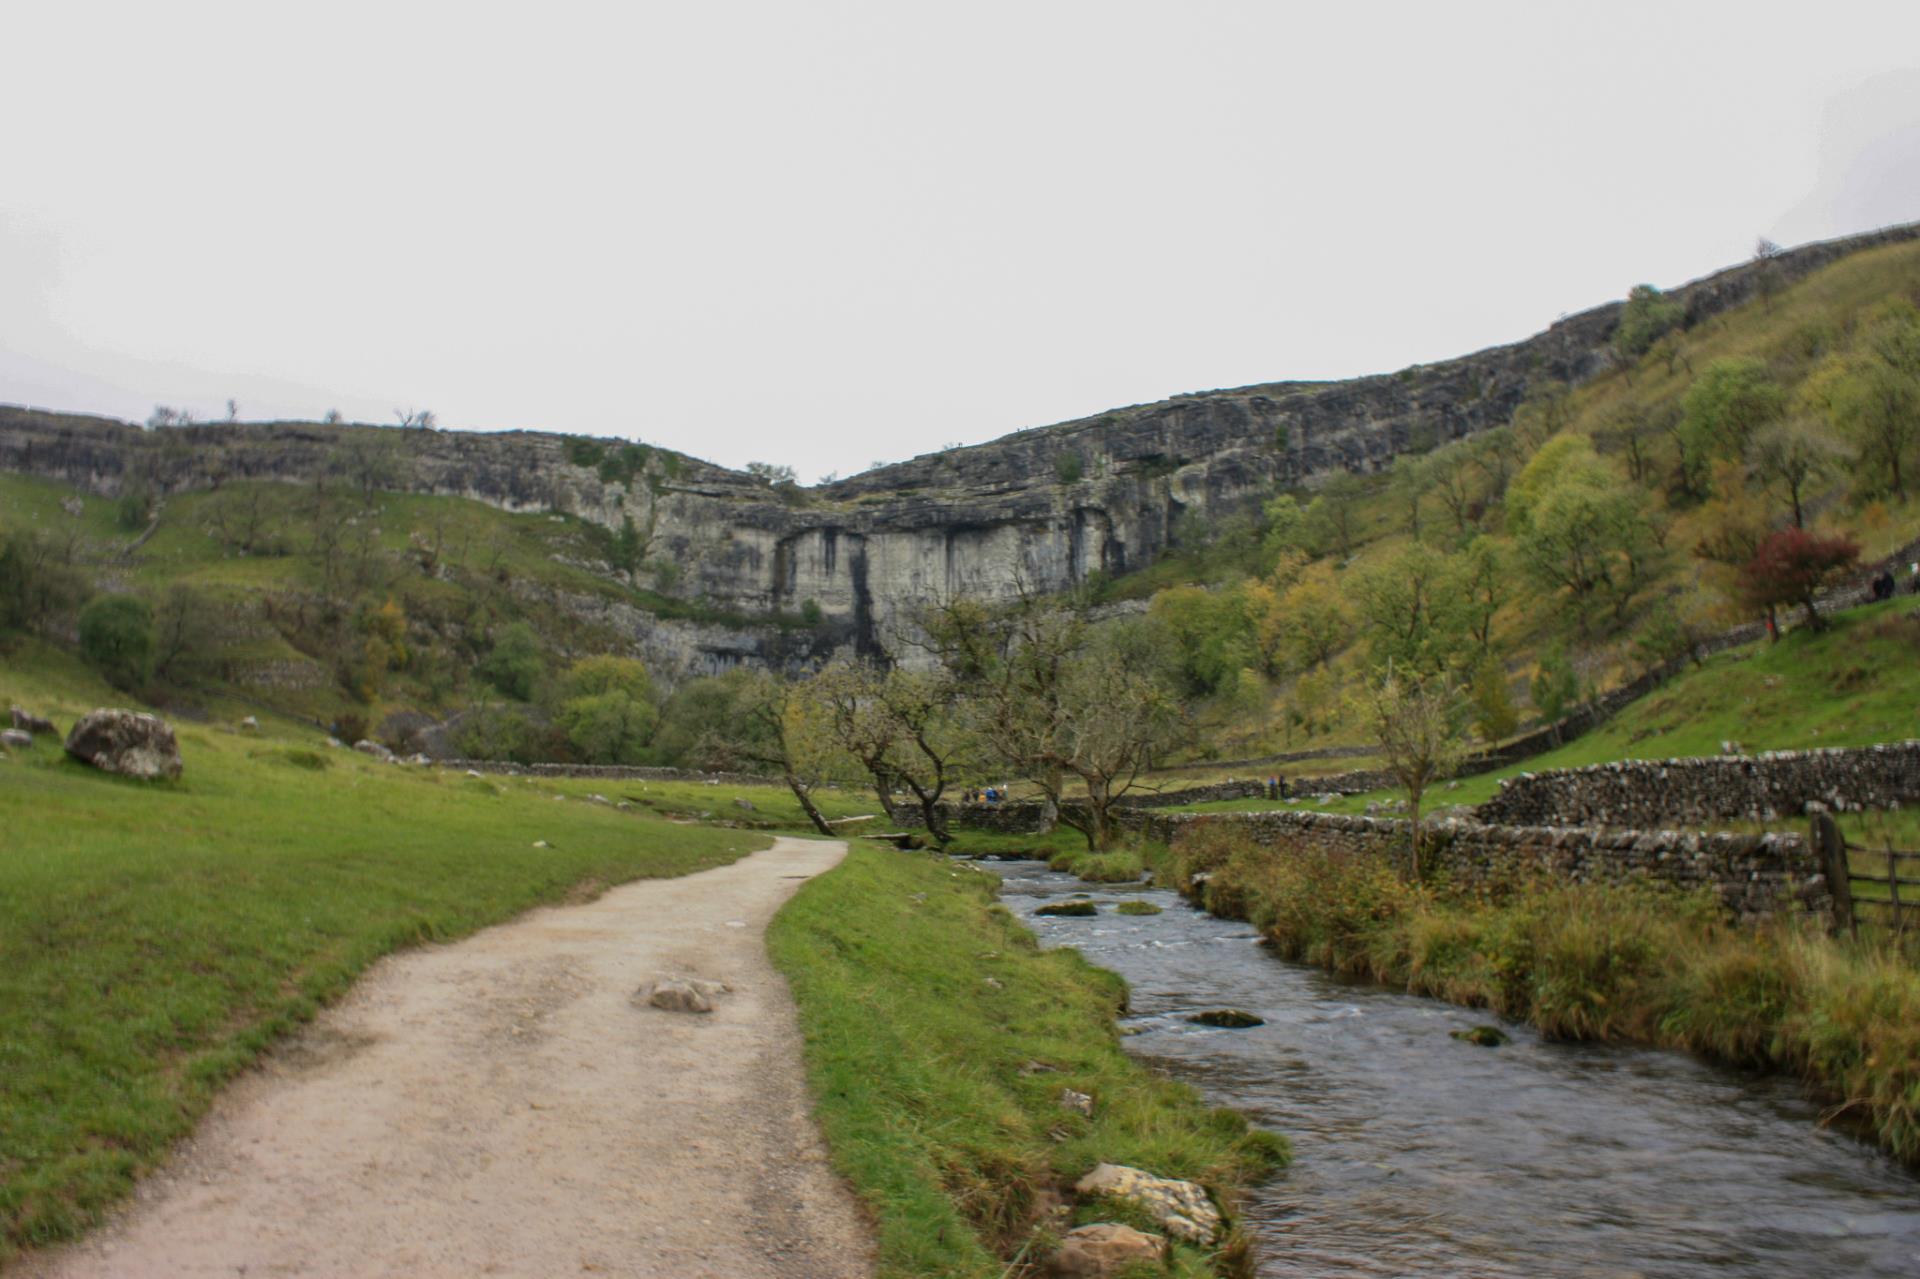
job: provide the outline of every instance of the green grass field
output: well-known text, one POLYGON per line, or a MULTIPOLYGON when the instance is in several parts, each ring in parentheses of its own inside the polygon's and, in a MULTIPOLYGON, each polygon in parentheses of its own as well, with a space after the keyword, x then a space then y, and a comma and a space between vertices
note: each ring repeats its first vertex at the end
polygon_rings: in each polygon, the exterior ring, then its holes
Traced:
MULTIPOLYGON (((398 947, 457 937, 531 907, 637 877, 681 875, 729 861, 767 842, 754 832, 682 826, 582 801, 557 802, 550 788, 384 765, 325 744, 315 733, 268 721, 258 735, 222 725, 175 723, 187 769, 179 782, 146 784, 108 776, 68 759, 50 738, 0 764, 0 1027, 0 1253, 77 1234, 187 1131, 220 1085, 282 1033, 340 994, 369 963, 398 947)), ((0 705, 17 701, 66 725, 93 705, 124 704, 77 667, 50 662, 23 669, 16 652, 0 670, 0 705)))
MULTIPOLYGON (((1123 982, 1066 950, 1039 951, 1031 934, 994 902, 997 879, 942 857, 856 846, 840 868, 805 885, 774 921, 769 946, 799 1001, 811 1085, 836 1166, 875 1212, 882 1277, 1000 1279, 1046 1254, 1049 1233, 1040 1217, 1047 1198, 1104 1160, 1200 1181, 1231 1207, 1234 1191, 1285 1161, 1284 1142, 1253 1131, 1233 1112, 1207 1109, 1191 1089, 1158 1076, 1123 1053, 1112 1021, 1127 999, 1123 982), (1095 1098, 1091 1119, 1060 1106, 1061 1091, 1070 1088, 1095 1098)), ((1243 1246, 1236 1237, 1218 1257, 1179 1247, 1174 1273, 1191 1276, 1221 1273, 1243 1246)), ((1079 1204, 1073 1222, 1126 1219, 1109 1204, 1079 1204)))

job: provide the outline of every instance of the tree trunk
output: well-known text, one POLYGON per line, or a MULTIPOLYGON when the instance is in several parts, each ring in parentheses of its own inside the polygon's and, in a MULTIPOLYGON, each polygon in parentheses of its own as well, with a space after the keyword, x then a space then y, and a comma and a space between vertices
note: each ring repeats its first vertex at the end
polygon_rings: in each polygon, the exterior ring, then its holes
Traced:
POLYGON ((810 795, 809 788, 803 785, 791 769, 784 771, 784 779, 814 827, 822 835, 829 838, 838 838, 837 834, 824 818, 812 801, 810 795))
POLYGON ((1089 782, 1087 802, 1089 815, 1088 834, 1093 852, 1106 852, 1112 847, 1113 833, 1110 814, 1112 799, 1105 784, 1089 782))

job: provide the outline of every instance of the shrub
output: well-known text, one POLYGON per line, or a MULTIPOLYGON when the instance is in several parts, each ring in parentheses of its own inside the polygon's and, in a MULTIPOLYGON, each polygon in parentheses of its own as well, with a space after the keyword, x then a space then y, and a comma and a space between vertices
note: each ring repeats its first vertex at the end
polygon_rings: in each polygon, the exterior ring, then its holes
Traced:
POLYGON ((476 668, 478 674, 504 695, 520 701, 531 700, 546 665, 538 634, 526 622, 516 622, 503 627, 494 635, 492 649, 476 668))
POLYGON ((135 691, 151 680, 154 638, 151 610, 142 600, 128 595, 108 595, 97 598, 82 610, 79 620, 79 640, 82 655, 113 686, 124 691, 135 691))
POLYGON ((1077 453, 1070 452, 1057 455, 1054 464, 1057 479, 1062 484, 1068 485, 1076 483, 1083 478, 1085 467, 1084 459, 1077 453))

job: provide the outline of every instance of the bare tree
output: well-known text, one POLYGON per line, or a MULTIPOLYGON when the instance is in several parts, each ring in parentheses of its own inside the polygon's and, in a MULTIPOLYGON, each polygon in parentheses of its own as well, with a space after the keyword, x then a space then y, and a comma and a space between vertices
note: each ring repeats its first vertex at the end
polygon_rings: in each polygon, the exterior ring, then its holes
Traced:
POLYGON ((816 830, 829 838, 837 836, 812 799, 814 791, 832 778, 835 752, 824 714, 809 692, 778 676, 767 672, 738 669, 721 678, 729 683, 726 712, 720 721, 710 726, 695 750, 710 763, 722 767, 748 766, 777 771, 816 830))
POLYGON ((1426 789, 1455 770, 1465 751, 1461 695, 1448 676, 1438 674, 1416 678, 1389 665, 1379 678, 1365 682, 1356 707, 1377 740, 1389 771, 1408 794, 1411 832, 1411 873, 1416 880, 1421 874, 1421 804, 1426 789))

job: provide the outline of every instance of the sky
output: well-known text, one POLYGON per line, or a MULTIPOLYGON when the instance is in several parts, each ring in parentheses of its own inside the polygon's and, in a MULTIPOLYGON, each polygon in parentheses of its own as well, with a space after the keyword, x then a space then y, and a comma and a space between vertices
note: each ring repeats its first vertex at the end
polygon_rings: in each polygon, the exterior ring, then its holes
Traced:
POLYGON ((732 466, 767 460, 812 479, 1190 390, 1384 372, 1518 339, 1644 281, 1667 287, 1746 259, 1761 235, 1788 245, 1920 218, 1920 6, 1909 2, 1576 4, 1015 3, 440 4, 0 2, 9 55, 0 104, 0 401, 142 419, 159 403, 215 418, 321 417, 387 422, 421 408, 454 429, 542 429, 641 439, 732 466))

